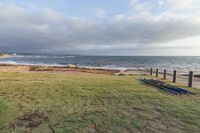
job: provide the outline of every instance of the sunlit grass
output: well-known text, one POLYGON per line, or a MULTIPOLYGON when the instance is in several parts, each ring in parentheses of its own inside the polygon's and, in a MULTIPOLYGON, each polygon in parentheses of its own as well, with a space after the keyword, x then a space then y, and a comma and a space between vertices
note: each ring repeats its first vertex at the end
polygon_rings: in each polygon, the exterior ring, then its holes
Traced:
MULTIPOLYGON (((168 94, 153 87, 145 84, 137 80, 138 76, 121 76, 78 73, 75 74, 71 73, 10 73, 0 73, 0 126, 1 132, 16 132, 29 131, 37 133, 40 132, 90 132, 139 132, 168 132, 181 133, 196 132, 200 132, 200 97, 198 94, 194 96, 177 96, 168 94), (35 118, 30 118, 33 114, 37 115, 37 113, 45 119, 39 120, 35 118), (30 124, 29 119, 34 122, 30 124)), ((191 90, 198 93, 198 90, 191 90)))

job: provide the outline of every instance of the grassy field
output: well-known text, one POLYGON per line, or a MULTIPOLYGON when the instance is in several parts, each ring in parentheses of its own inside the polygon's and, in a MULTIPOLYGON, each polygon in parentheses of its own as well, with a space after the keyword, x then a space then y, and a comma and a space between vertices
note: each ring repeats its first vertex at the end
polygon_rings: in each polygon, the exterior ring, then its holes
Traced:
POLYGON ((150 132, 191 133, 196 133, 200 132, 200 101, 199 90, 195 89, 189 89, 199 94, 192 96, 177 96, 168 94, 153 87, 145 84, 137 80, 138 76, 120 76, 93 74, 79 73, 75 74, 71 73, 16 73, 2 72, 0 75, 0 132, 3 133, 24 133, 62 133, 75 132, 86 133, 90 132, 103 133, 111 132, 116 133, 145 132, 152 133, 150 132))

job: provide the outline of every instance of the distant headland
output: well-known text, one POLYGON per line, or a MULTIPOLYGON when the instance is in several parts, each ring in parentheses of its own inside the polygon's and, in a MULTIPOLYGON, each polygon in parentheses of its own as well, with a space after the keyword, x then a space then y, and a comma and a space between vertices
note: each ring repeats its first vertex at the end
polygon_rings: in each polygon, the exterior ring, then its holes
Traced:
POLYGON ((10 58, 15 56, 17 54, 12 54, 4 53, 0 53, 0 58, 10 58))

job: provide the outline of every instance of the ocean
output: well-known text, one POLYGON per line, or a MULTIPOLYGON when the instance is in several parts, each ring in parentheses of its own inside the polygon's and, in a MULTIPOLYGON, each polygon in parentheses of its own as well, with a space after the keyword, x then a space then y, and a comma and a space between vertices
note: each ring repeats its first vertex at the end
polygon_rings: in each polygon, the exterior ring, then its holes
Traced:
POLYGON ((77 66, 86 67, 93 67, 97 68, 116 69, 123 70, 130 69, 139 69, 154 68, 158 68, 161 70, 167 69, 168 70, 177 70, 187 72, 191 70, 200 72, 200 57, 182 56, 94 56, 72 55, 59 55, 37 54, 16 54, 16 56, 15 57, 0 59, 0 64, 14 64, 33 65, 62 66, 66 66, 70 64, 79 65, 77 66))

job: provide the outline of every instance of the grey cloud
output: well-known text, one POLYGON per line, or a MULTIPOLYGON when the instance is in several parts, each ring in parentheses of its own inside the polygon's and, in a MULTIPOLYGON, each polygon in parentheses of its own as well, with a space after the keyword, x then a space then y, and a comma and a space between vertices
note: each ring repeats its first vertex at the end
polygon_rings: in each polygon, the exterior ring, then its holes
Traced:
POLYGON ((78 53, 88 53, 89 50, 100 51, 100 52, 96 54, 102 54, 102 51, 107 51, 107 53, 115 51, 119 51, 135 50, 146 47, 155 43, 160 43, 160 44, 184 38, 200 35, 200 24, 193 20, 187 19, 171 19, 167 21, 160 19, 149 19, 142 17, 139 19, 129 19, 125 18, 121 20, 114 19, 112 20, 105 20, 99 21, 98 19, 80 18, 68 18, 60 13, 47 9, 41 12, 26 11, 27 10, 14 5, 0 5, 0 6, 4 8, 0 8, 0 50, 14 51, 19 52, 65 52, 74 51, 78 53))

